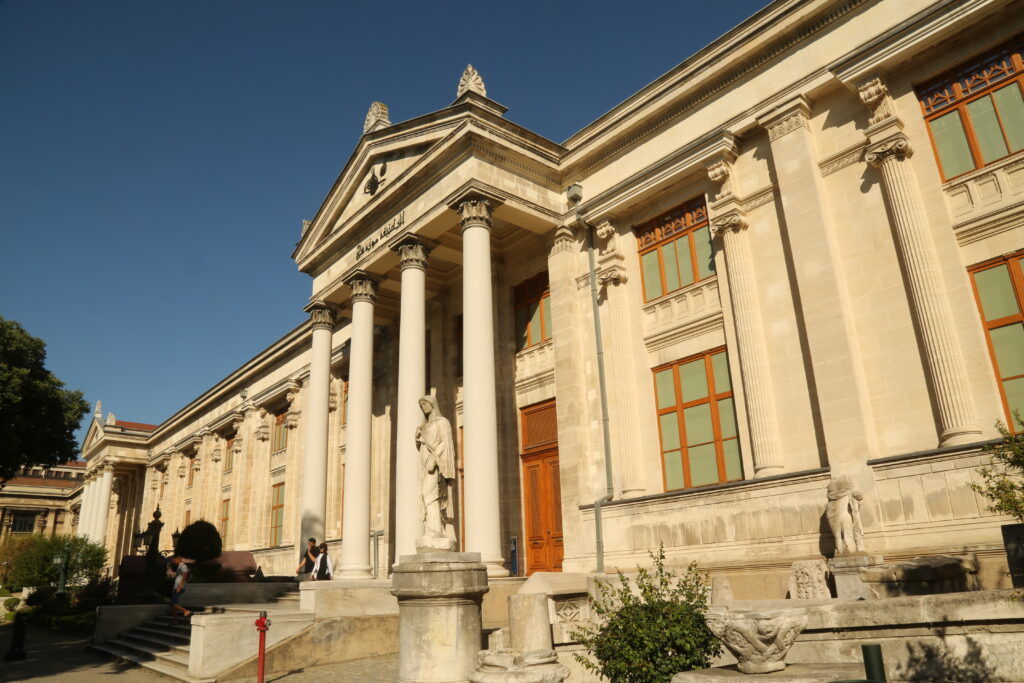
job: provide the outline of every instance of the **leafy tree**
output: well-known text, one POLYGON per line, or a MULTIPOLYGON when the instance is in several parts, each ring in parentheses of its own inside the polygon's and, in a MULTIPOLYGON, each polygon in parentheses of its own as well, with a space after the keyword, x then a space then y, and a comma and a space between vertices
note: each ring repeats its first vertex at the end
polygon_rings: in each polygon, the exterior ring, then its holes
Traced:
POLYGON ((57 536, 49 538, 37 534, 28 538, 11 560, 9 579, 15 585, 38 587, 58 585, 60 570, 55 560, 66 553, 68 563, 65 570, 66 583, 71 586, 85 584, 98 577, 106 561, 107 552, 104 547, 83 537, 69 536, 57 536))
POLYGON ((991 456, 991 464, 978 468, 983 482, 970 484, 973 489, 991 501, 990 511, 1009 515, 1024 523, 1024 421, 1019 412, 1013 415, 1020 428, 1016 434, 1012 433, 1000 422, 996 426, 1002 436, 1000 441, 985 448, 985 452, 991 456))
POLYGON ((200 563, 211 561, 220 556, 222 549, 222 542, 219 532, 213 524, 205 520, 200 519, 186 526, 179 538, 175 550, 177 554, 200 563))
POLYGON ((89 408, 81 392, 64 389, 63 383, 44 367, 45 345, 43 341, 30 335, 18 323, 0 317, 0 483, 9 479, 23 466, 39 465, 50 466, 62 464, 75 458, 79 451, 74 433, 89 408))
POLYGON ((597 623, 586 625, 571 634, 585 647, 590 656, 575 654, 576 659, 589 670, 617 683, 661 683, 670 681, 676 673, 709 667, 713 657, 721 654, 721 644, 705 623, 709 590, 708 578, 691 563, 683 574, 679 575, 664 566, 665 554, 662 546, 656 554, 650 553, 654 566, 653 572, 640 568, 633 583, 619 571, 619 587, 602 581, 597 584, 599 597, 589 602, 597 623))

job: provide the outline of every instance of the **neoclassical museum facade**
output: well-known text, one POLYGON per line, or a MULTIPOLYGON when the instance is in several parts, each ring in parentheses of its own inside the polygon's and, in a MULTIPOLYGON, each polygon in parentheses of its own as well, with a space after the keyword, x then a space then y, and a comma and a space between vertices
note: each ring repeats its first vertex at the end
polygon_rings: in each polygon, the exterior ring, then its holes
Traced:
POLYGON ((88 469, 80 494, 80 531, 107 543, 114 567, 158 504, 170 531, 202 517, 220 526, 228 548, 252 551, 268 575, 294 573, 298 545, 311 536, 331 542, 337 578, 384 576, 421 535, 415 431, 423 418, 417 399, 431 393, 452 423, 458 455, 457 526, 462 548, 480 553, 492 576, 635 566, 662 543, 669 558, 731 575, 737 598, 782 594, 792 561, 831 554, 834 542, 823 515, 830 476, 846 474, 859 490, 866 551, 894 560, 943 552, 976 552, 988 587, 1008 585, 998 517, 972 489, 985 444, 1024 404, 1024 10, 1007 0, 777 0, 559 145, 511 122, 475 70, 467 67, 449 107, 394 124, 384 103, 372 103, 358 145, 311 221, 305 221, 293 259, 311 281, 307 320, 159 425, 130 428, 98 410, 83 447, 88 469))

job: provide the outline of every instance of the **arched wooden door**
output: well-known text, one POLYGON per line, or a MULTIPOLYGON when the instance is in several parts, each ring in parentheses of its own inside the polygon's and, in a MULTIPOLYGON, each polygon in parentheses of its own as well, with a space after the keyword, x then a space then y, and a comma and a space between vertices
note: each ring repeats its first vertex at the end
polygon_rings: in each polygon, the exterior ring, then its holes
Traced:
POLYGON ((560 476, 557 441, 557 426, 554 399, 521 409, 522 440, 523 450, 522 455, 527 576, 537 571, 561 571, 563 555, 562 515, 560 489, 560 476))

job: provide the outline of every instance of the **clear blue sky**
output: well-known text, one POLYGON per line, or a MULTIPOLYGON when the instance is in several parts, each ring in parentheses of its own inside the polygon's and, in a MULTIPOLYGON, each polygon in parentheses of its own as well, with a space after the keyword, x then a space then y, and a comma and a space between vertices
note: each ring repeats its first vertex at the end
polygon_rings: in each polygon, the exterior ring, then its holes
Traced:
POLYGON ((159 423, 303 320, 311 283, 289 259, 303 220, 312 217, 356 144, 371 100, 388 104, 394 122, 448 106, 467 61, 481 72, 491 97, 509 108, 507 118, 560 142, 761 8, 768 0, 585 2, 359 2, 316 0, 0 0, 0 316, 17 321, 48 344, 47 368, 121 419, 159 423))

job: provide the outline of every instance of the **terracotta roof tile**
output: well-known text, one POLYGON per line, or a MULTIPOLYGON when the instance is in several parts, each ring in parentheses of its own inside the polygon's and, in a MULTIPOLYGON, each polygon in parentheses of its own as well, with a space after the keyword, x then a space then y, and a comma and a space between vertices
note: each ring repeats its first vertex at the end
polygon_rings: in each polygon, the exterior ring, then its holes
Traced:
POLYGON ((143 423, 118 420, 114 420, 116 426, 125 428, 146 431, 153 431, 158 427, 154 425, 143 423))
POLYGON ((22 486, 31 486, 61 488, 72 488, 78 485, 82 481, 77 479, 48 479, 32 477, 14 477, 6 482, 5 486, 17 485, 22 486))

